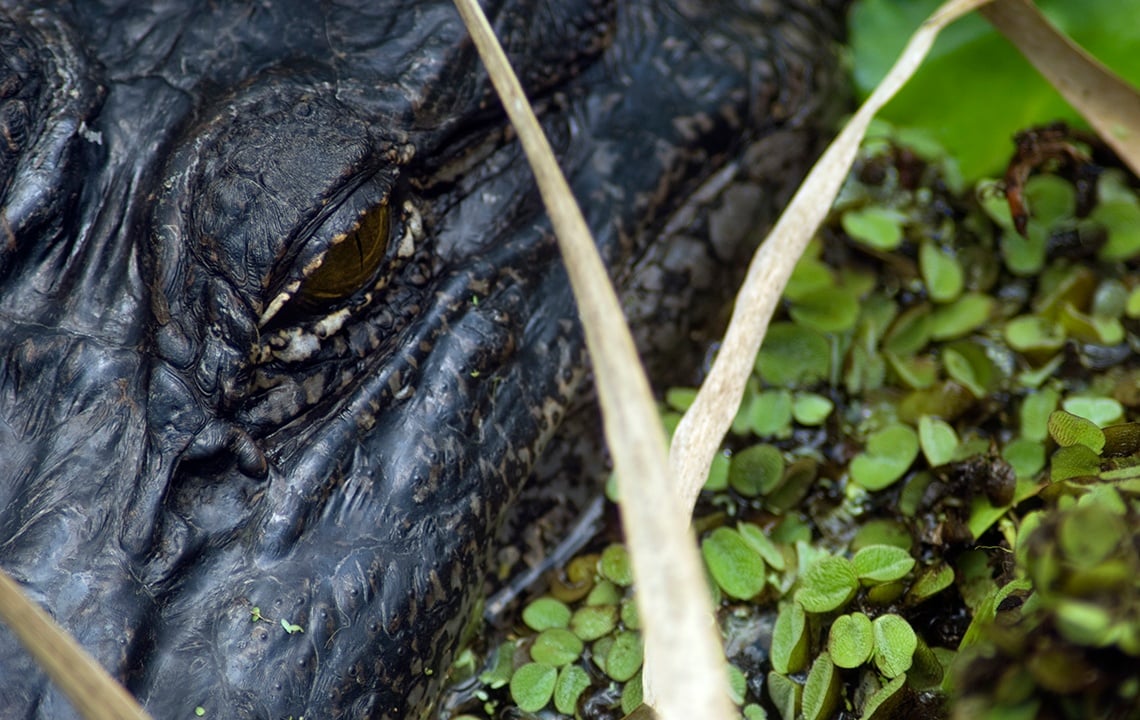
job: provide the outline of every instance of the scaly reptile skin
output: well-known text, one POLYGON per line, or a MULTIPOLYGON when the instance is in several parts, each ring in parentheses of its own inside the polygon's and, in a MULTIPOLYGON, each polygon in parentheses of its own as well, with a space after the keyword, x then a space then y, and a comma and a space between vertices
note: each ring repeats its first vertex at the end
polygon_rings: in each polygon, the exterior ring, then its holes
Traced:
MULTIPOLYGON (((528 169, 450 0, 344 2, 191 0, 39 2, 0 0, 0 563, 159 719, 191 717, 199 705, 211 718, 402 718, 428 715, 476 599, 494 533, 583 384, 587 361, 575 307, 528 169)), ((633 317, 652 368, 669 368, 728 284, 753 221, 768 216, 811 157, 831 90, 840 10, 825 0, 490 0, 486 9, 516 64, 633 317)), ((0 630, 0 718, 68 718, 75 713, 7 631, 0 630)))

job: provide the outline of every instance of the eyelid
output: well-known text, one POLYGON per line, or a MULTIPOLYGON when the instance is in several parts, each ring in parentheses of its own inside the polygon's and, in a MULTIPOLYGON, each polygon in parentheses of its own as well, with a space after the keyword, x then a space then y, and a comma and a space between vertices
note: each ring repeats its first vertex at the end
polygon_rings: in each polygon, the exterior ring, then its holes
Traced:
POLYGON ((262 329, 288 306, 307 314, 322 306, 345 299, 370 280, 388 255, 393 222, 390 206, 390 197, 395 175, 394 168, 391 172, 377 173, 349 190, 346 197, 308 228, 301 228, 290 242, 291 251, 278 261, 272 273, 274 280, 270 286, 275 289, 267 295, 271 298, 256 322, 262 329), (351 257, 351 248, 344 244, 353 242, 353 233, 370 220, 373 213, 378 211, 388 214, 385 223, 387 231, 381 239, 380 246, 367 253, 368 259, 376 264, 366 278, 355 278, 358 287, 335 298, 323 297, 320 278, 323 268, 338 261, 338 255, 346 250, 351 257), (316 296, 308 299, 301 298, 310 282, 316 282, 316 296))
POLYGON ((346 299, 366 285, 372 279, 387 253, 390 239, 390 219, 391 211, 387 202, 383 202, 363 213, 359 220, 348 233, 334 237, 334 242, 322 258, 320 264, 311 271, 300 284, 297 299, 306 305, 322 305, 346 299))

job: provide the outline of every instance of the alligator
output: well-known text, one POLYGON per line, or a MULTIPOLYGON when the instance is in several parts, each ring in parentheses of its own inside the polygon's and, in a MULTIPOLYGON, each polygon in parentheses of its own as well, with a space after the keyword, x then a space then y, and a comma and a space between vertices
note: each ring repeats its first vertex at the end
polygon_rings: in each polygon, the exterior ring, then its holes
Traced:
MULTIPOLYGON (((395 718, 427 716, 478 601, 496 532, 568 413, 589 397, 588 358, 567 277, 525 161, 451 0, 259 0, 0 1, 0 565, 157 718, 395 718)), ((832 46, 841 32, 843 3, 829 0, 488 0, 485 5, 578 197, 656 378, 692 365, 694 332, 713 317, 756 227, 769 219, 809 162, 839 91, 832 46)), ((67 719, 76 713, 7 630, 0 630, 0 716, 67 719)))

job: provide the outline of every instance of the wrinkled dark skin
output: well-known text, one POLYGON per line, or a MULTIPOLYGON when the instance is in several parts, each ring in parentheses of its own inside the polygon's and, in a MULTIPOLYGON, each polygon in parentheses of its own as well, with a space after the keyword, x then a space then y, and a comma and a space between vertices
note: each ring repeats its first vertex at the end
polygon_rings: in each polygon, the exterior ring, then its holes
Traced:
MULTIPOLYGON (((474 607, 495 529, 584 386, 586 358, 575 306, 532 180, 450 0, 326 4, 299 0, 51 3, 0 2, 0 564, 158 718, 190 717, 198 705, 212 718, 396 718, 427 715, 474 607), (390 238, 381 267, 339 301, 303 302, 304 281, 367 208, 390 207, 390 238)), ((739 266, 740 222, 766 218, 811 158, 830 87, 838 11, 790 9, 795 3, 706 1, 494 0, 487 9, 522 76, 628 306, 651 367, 676 367, 688 334, 739 266), (723 212, 734 187, 740 211, 723 212)), ((0 631, 0 717, 67 718, 75 712, 6 631, 0 631)))

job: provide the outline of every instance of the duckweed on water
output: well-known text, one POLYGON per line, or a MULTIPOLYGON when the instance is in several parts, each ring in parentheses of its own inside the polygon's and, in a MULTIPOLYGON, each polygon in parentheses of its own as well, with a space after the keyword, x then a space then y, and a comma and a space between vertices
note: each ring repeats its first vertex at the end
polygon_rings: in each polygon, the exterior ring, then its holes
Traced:
MULTIPOLYGON (((718 601, 737 703, 744 718, 1122 717, 1140 707, 1140 367, 1140 200, 1119 171, 1101 173, 1087 203, 1061 174, 1034 174, 1023 189, 1031 213, 1024 236, 1016 232, 1007 206, 985 183, 964 198, 951 195, 935 164, 886 140, 870 141, 839 199, 831 222, 800 261, 756 363, 726 454, 717 458, 695 520, 713 594, 718 601)), ((517 631, 491 656, 483 675, 479 710, 495 717, 507 705, 583 718, 618 717, 640 703, 641 648, 628 555, 621 545, 600 543, 552 579, 549 593, 524 605, 517 631)), ((666 394, 667 427, 692 401, 693 389, 675 388, 666 394)))

